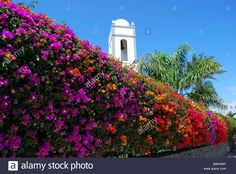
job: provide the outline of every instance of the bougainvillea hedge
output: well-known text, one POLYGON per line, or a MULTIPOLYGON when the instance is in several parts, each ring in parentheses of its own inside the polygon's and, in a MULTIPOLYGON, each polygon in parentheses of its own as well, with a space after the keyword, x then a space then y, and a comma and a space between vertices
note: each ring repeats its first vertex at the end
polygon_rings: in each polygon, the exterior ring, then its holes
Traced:
POLYGON ((55 24, 43 14, 35 14, 24 7, 19 6, 13 3, 0 1, 0 157, 69 157, 73 156, 80 157, 93 157, 110 156, 115 154, 124 156, 128 154, 134 156, 157 154, 164 149, 175 151, 181 149, 211 144, 218 144, 226 141, 227 134, 224 122, 214 113, 207 111, 203 106, 186 99, 167 87, 139 74, 122 67, 119 62, 109 57, 96 46, 91 46, 88 41, 81 41, 71 30, 65 26, 55 24))

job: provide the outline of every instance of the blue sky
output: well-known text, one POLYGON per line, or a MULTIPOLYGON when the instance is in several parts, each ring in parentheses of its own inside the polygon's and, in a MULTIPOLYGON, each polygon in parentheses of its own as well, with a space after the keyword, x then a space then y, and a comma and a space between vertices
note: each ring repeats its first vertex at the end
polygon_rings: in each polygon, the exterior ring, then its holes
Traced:
MULTIPOLYGON (((65 20, 69 27, 73 29, 78 36, 82 39, 89 40, 92 44, 101 46, 106 53, 108 48, 107 43, 111 22, 112 20, 120 18, 126 18, 129 22, 133 21, 136 25, 137 43, 137 51, 138 57, 142 56, 145 52, 163 51, 171 53, 182 43, 188 43, 192 46, 196 53, 202 53, 213 56, 223 65, 223 69, 227 71, 225 74, 218 76, 214 84, 219 94, 224 100, 226 104, 236 106, 236 0, 144 0, 101 0, 97 1, 93 0, 40 0, 33 11, 46 13, 50 18, 56 19, 57 24, 65 20), (144 34, 147 29, 151 31, 150 35, 144 34)), ((12 0, 15 2, 19 2, 19 0, 12 0)), ((23 0, 24 3, 29 1, 23 0)))

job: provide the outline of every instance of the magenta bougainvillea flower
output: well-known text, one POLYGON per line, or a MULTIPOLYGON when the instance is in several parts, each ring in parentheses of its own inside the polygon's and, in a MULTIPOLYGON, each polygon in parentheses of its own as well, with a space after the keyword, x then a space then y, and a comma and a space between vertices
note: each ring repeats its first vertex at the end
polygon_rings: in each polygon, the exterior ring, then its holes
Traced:
POLYGON ((83 103, 86 103, 90 101, 90 100, 86 94, 86 91, 84 89, 80 89, 77 94, 76 93, 75 99, 79 104, 81 100, 83 103))
POLYGON ((5 86, 9 85, 8 84, 8 80, 4 79, 1 75, 0 77, 0 87, 5 86))
POLYGON ((40 146, 38 154, 38 157, 42 158, 43 157, 47 157, 50 151, 52 151, 53 147, 52 149, 52 146, 48 140, 47 142, 46 142, 41 146, 40 146))
POLYGON ((62 46, 62 42, 55 42, 51 44, 50 47, 52 49, 56 52, 57 52, 61 49, 63 45, 62 46))
POLYGON ((48 50, 43 50, 41 51, 42 55, 41 59, 44 60, 46 60, 47 56, 48 56, 49 52, 48 50))
POLYGON ((21 138, 17 136, 12 135, 12 137, 11 135, 5 143, 6 146, 10 148, 15 150, 19 148, 21 143, 21 138))
POLYGON ((22 27, 20 27, 16 30, 16 34, 20 36, 22 35, 26 35, 27 34, 26 30, 22 27))
POLYGON ((4 39, 9 39, 10 40, 14 38, 15 36, 11 31, 4 29, 3 28, 1 37, 4 39))
POLYGON ((20 76, 22 78, 26 78, 24 77, 28 75, 32 73, 31 72, 30 68, 26 65, 24 65, 20 67, 17 71, 17 72, 20 76))

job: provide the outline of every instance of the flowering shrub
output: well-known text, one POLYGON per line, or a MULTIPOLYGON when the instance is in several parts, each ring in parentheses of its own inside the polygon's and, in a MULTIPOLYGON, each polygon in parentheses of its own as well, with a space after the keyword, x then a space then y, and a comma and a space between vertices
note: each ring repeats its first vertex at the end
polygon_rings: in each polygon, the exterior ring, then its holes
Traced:
POLYGON ((229 121, 231 122, 232 130, 232 136, 236 135, 236 119, 231 117, 228 117, 229 121))
POLYGON ((81 41, 68 27, 55 24, 43 14, 35 14, 24 7, 19 6, 11 2, 0 1, 0 137, 0 157, 69 157, 73 156, 82 157, 107 156, 124 154, 129 154, 134 156, 156 154, 161 150, 166 149, 174 151, 180 149, 219 143, 226 141, 226 130, 222 121, 216 115, 208 114, 202 105, 196 104, 186 99, 167 87, 163 85, 132 71, 122 67, 121 63, 109 57, 96 46, 91 46, 88 41, 81 41), (156 124, 152 125, 140 135, 138 129, 144 126, 151 120, 155 120, 156 124), (99 73, 103 74, 88 85, 85 84, 98 75, 99 73))
MULTIPOLYGON (((227 138, 226 129, 226 125, 225 125, 226 123, 222 121, 218 115, 216 115, 212 112, 208 111, 207 114, 207 119, 208 119, 210 123, 209 132, 210 136, 210 140, 211 144, 224 143, 227 138)), ((228 132, 228 135, 232 133, 230 132, 228 132)))
POLYGON ((221 118, 224 122, 227 130, 228 139, 232 138, 233 135, 236 135, 236 119, 232 117, 228 116, 222 116, 221 114, 221 118))

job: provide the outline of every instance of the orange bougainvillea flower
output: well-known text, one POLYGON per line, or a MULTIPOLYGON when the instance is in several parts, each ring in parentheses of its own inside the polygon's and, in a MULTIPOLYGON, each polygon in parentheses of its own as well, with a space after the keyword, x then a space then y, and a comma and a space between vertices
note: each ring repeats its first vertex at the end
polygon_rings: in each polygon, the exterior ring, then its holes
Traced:
POLYGON ((127 144, 127 136, 126 135, 122 135, 120 136, 121 144, 122 146, 126 146, 127 144))
POLYGON ((1 0, 2 2, 6 2, 7 3, 11 2, 11 0, 1 0))
POLYGON ((107 86, 109 90, 116 90, 116 88, 117 88, 115 84, 113 84, 110 82, 107 86))
POLYGON ((11 61, 16 59, 16 57, 10 52, 6 52, 4 56, 6 57, 11 61))
POLYGON ((133 85, 137 85, 136 84, 137 81, 135 79, 131 78, 130 81, 133 85))
POLYGON ((70 72, 74 75, 80 77, 81 75, 80 70, 79 72, 78 68, 75 68, 70 72))
POLYGON ((90 65, 91 63, 92 65, 94 61, 92 61, 88 59, 83 61, 84 65, 88 68, 90 65))
POLYGON ((113 134, 115 134, 117 130, 116 131, 116 127, 110 124, 108 127, 108 131, 109 131, 113 134))
POLYGON ((198 105, 201 109, 205 109, 205 105, 201 103, 198 104, 198 105))
POLYGON ((163 110, 164 110, 171 113, 174 112, 174 108, 170 107, 171 106, 165 105, 163 104, 162 106, 163 110))
POLYGON ((185 139, 187 136, 188 138, 188 134, 184 134, 185 139))
POLYGON ((99 90, 103 93, 105 93, 107 91, 103 89, 99 90))
POLYGON ((86 67, 89 67, 90 61, 88 60, 84 60, 83 62, 86 67))
POLYGON ((165 147, 168 147, 170 144, 169 139, 166 139, 165 143, 165 147))
POLYGON ((5 55, 5 57, 9 58, 11 55, 11 53, 10 52, 6 52, 5 55))
POLYGON ((151 91, 147 91, 146 94, 147 95, 151 96, 155 95, 155 93, 151 91))
POLYGON ((147 138, 149 145, 153 145, 154 144, 153 139, 151 135, 148 135, 147 138))
POLYGON ((139 116, 139 121, 142 122, 140 121, 146 122, 147 120, 148 119, 142 116, 139 116))
POLYGON ((162 100, 166 99, 167 95, 165 94, 157 96, 154 98, 158 101, 164 101, 162 100))
POLYGON ((125 121, 125 118, 123 114, 122 113, 119 117, 119 121, 125 121))
POLYGON ((48 42, 47 41, 46 39, 40 39, 40 41, 39 42, 43 44, 48 42))

